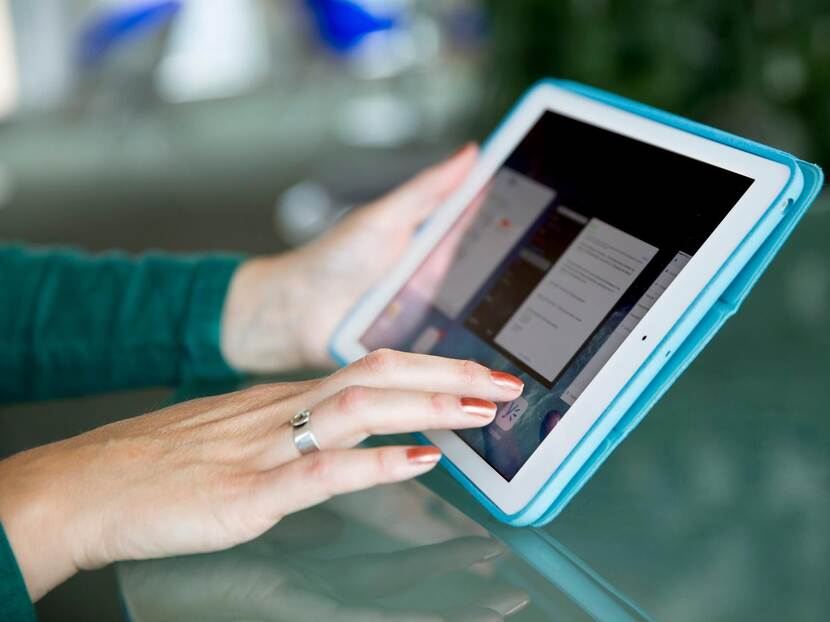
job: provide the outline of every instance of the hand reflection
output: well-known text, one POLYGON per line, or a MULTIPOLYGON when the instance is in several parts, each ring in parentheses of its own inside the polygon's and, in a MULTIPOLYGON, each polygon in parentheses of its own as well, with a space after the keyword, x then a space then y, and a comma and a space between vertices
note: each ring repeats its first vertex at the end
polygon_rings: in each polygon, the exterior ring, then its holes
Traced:
POLYGON ((322 547, 334 548, 347 526, 337 514, 315 509, 286 520, 263 537, 248 544, 220 553, 122 564, 119 570, 122 591, 133 621, 140 622, 170 619, 364 622, 477 621, 501 620, 524 607, 529 601, 524 592, 487 577, 487 563, 500 555, 504 549, 494 540, 482 537, 467 537, 391 552, 342 556, 336 559, 322 558, 322 547))

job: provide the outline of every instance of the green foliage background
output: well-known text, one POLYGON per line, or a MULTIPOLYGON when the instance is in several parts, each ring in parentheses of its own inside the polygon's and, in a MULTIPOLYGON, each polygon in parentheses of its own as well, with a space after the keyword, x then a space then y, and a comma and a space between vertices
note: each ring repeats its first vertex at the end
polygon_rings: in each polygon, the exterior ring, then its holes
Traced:
POLYGON ((780 147, 830 168, 830 0, 565 0, 487 0, 492 45, 487 76, 488 98, 493 117, 499 116, 524 89, 543 76, 559 76, 591 84, 780 147))

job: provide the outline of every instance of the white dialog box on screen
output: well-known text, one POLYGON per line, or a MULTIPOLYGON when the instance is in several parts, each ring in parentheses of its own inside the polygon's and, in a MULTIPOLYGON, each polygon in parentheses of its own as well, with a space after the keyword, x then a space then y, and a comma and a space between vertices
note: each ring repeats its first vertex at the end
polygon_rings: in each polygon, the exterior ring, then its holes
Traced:
POLYGON ((639 322, 685 266, 692 257, 680 251, 670 262, 603 344, 563 393, 561 399, 571 406, 581 394, 604 365, 636 327, 639 322))
POLYGON ((550 382, 555 379, 598 326, 659 250, 655 247, 598 219, 592 218, 496 336, 495 342, 518 358, 550 382))

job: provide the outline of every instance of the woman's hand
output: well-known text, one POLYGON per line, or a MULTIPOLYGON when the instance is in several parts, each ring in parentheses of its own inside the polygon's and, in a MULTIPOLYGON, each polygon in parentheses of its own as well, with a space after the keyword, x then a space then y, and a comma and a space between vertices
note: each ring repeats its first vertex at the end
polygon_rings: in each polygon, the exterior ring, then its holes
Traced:
POLYGON ((222 351, 227 361, 238 370, 265 373, 294 368, 331 366, 332 362, 326 349, 335 328, 358 299, 386 273, 402 255, 417 228, 464 180, 478 157, 475 145, 467 145, 449 160, 424 172, 383 198, 352 213, 326 234, 305 247, 282 255, 252 259, 241 266, 232 281, 223 314, 222 329, 222 351))
POLYGON ((74 438, 24 452, 0 463, 0 516, 34 600, 78 570, 92 568, 120 560, 150 558, 223 549, 258 536, 288 514, 319 503, 332 496, 385 483, 409 479, 432 469, 441 453, 431 447, 392 447, 351 449, 368 436, 431 429, 480 428, 494 419, 496 403, 515 399, 522 392, 521 380, 502 372, 493 372, 474 362, 379 350, 326 378, 304 382, 260 385, 237 393, 191 401, 150 414, 112 424, 74 438), (289 419, 304 408, 313 410, 310 426, 323 451, 301 457, 295 448, 289 419))

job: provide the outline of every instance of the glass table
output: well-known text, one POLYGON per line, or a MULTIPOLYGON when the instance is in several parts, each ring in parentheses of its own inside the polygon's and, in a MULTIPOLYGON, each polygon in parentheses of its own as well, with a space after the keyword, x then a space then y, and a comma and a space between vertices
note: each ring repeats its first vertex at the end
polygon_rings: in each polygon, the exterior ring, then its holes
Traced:
MULTIPOLYGON (((557 520, 542 529, 510 528, 490 520, 446 474, 438 470, 419 481, 349 495, 291 517, 254 542, 220 553, 118 565, 117 572, 124 609, 135 622, 162 620, 491 620, 639 620, 826 619, 830 610, 830 234, 830 207, 826 198, 809 215, 743 307, 557 520)), ((0 409, 9 439, 26 425, 46 425, 29 405, 0 409)), ((118 397, 118 416, 146 411, 147 393, 130 410, 128 397, 118 397)), ((231 387, 182 388, 178 399, 231 387)))

